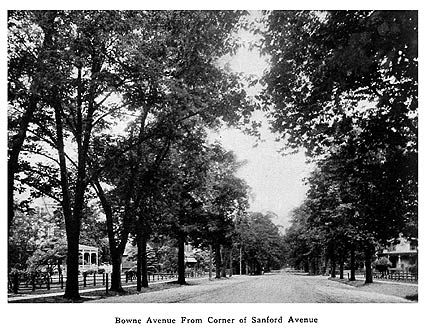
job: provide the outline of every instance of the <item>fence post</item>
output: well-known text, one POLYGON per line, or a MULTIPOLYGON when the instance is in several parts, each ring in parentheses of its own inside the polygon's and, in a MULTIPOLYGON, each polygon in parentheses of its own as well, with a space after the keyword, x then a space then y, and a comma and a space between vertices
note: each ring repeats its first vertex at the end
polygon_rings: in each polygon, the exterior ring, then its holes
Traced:
POLYGON ((86 287, 86 281, 87 273, 83 273, 83 287, 86 287))
POLYGON ((96 272, 94 272, 93 277, 93 286, 96 286, 96 272))
POLYGON ((108 294, 109 290, 109 284, 108 273, 106 273, 106 294, 108 294))
POLYGON ((64 285, 63 275, 61 273, 60 277, 61 289, 63 289, 64 285))
POLYGON ((32 278, 32 291, 35 291, 36 289, 35 279, 35 275, 33 273, 32 278))
POLYGON ((105 285, 105 276, 106 272, 105 271, 102 275, 102 285, 105 285))
POLYGON ((47 290, 50 290, 50 279, 49 275, 46 276, 47 280, 47 290))

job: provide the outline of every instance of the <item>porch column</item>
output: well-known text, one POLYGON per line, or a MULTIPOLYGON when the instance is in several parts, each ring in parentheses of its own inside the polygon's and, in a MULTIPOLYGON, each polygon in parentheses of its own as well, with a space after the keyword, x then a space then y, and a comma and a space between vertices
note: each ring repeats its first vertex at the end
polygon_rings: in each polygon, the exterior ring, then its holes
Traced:
POLYGON ((79 262, 80 267, 82 265, 84 268, 84 264, 85 252, 83 247, 80 251, 81 255, 81 263, 79 262))

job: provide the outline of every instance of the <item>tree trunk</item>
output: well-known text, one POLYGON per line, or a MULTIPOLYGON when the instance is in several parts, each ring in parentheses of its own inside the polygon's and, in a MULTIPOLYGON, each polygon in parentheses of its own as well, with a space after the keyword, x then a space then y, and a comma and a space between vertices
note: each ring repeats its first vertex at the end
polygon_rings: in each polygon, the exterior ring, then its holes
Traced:
MULTIPOLYGON (((80 299, 78 284, 79 266, 79 239, 81 223, 81 210, 84 199, 84 192, 77 191, 74 200, 74 211, 72 211, 70 191, 68 177, 68 173, 65 154, 63 131, 62 108, 60 99, 56 91, 53 95, 57 98, 54 102, 55 119, 57 136, 57 148, 59 160, 60 174, 60 179, 62 194, 62 206, 66 231, 67 245, 67 256, 66 260, 67 266, 67 278, 64 298, 71 300, 76 300, 80 299)), ((81 176, 77 176, 77 180, 81 181, 81 176)), ((82 172, 78 171, 77 175, 82 172)))
POLYGON ((309 262, 308 260, 309 266, 309 275, 314 275, 316 271, 315 266, 315 261, 313 257, 309 257, 309 262))
POLYGON ((221 271, 221 277, 226 278, 226 274, 227 260, 227 254, 226 247, 225 249, 222 245, 220 251, 222 264, 221 271))
POLYGON ((240 247, 239 250, 239 275, 242 275, 242 265, 243 267, 242 262, 242 247, 240 247))
POLYGON ((233 273, 233 247, 231 247, 229 253, 229 277, 232 277, 233 273))
POLYGON ((365 283, 373 283, 372 265, 373 247, 369 246, 366 246, 365 251, 365 283))
POLYGON ((141 291, 142 287, 146 288, 149 286, 148 281, 148 276, 147 253, 147 243, 148 237, 146 232, 142 229, 139 230, 136 236, 137 252, 136 274, 137 282, 137 291, 141 291))
POLYGON ((58 260, 57 262, 58 272, 59 277, 62 276, 62 270, 61 263, 62 265, 62 260, 58 260))
POLYGON ((122 292, 125 290, 122 288, 121 273, 122 257, 124 252, 125 246, 127 242, 127 234, 125 237, 121 239, 121 241, 118 247, 116 247, 115 240, 109 241, 112 264, 111 283, 110 290, 113 291, 122 292), (110 246, 113 245, 113 248, 110 246))
POLYGON ((336 260, 335 255, 332 255, 331 258, 331 278, 335 278, 336 276, 336 268, 337 264, 336 260))
POLYGON ((321 259, 319 257, 315 257, 314 259, 315 265, 315 273, 313 274, 317 275, 320 275, 321 273, 321 259))
POLYGON ((142 260, 143 250, 141 232, 138 232, 136 236, 137 253, 136 260, 136 290, 140 292, 142 288, 142 265, 143 261, 142 260))
POLYGON ((305 260, 301 263, 303 263, 303 269, 305 273, 310 273, 309 265, 309 261, 307 260, 306 262, 305 260))
POLYGON ((117 242, 114 232, 113 215, 112 207, 98 179, 94 179, 93 184, 95 190, 99 198, 106 217, 106 225, 108 240, 112 263, 111 285, 110 290, 112 291, 123 292, 121 280, 121 272, 122 256, 124 252, 128 239, 129 231, 128 229, 129 225, 129 221, 125 219, 123 223, 123 228, 121 232, 121 238, 119 242, 117 242))
MULTIPOLYGON (((77 156, 78 156, 75 189, 72 206, 72 221, 65 221, 67 235, 68 247, 67 265, 68 269, 66 288, 64 297, 72 300, 80 298, 78 288, 79 240, 84 203, 84 196, 87 188, 86 173, 88 156, 91 134, 93 123, 93 117, 95 110, 95 94, 97 82, 93 79, 101 69, 101 65, 96 60, 92 60, 92 78, 89 88, 89 95, 87 107, 87 113, 83 121, 82 119, 80 106, 77 106, 77 124, 76 128, 77 156)), ((63 109, 61 102, 60 94, 57 90, 53 90, 53 105, 55 110, 58 150, 60 158, 61 181, 67 181, 68 177, 68 173, 65 163, 63 137, 63 127, 62 123, 63 109)), ((70 194, 69 189, 63 195, 70 194)), ((81 94, 80 87, 77 94, 81 94)), ((69 201, 67 206, 71 209, 69 201)))
POLYGON ((212 275, 213 261, 213 248, 211 243, 209 246, 209 276, 210 281, 212 279, 212 275))
POLYGON ((141 282, 141 286, 145 288, 148 288, 149 284, 148 283, 148 277, 147 256, 147 242, 148 238, 146 232, 143 232, 141 242, 141 273, 142 277, 141 282))
POLYGON ((340 279, 344 279, 344 260, 343 256, 341 256, 339 266, 339 277, 340 279))
POLYGON ((321 271, 321 275, 323 276, 327 274, 328 262, 329 260, 327 255, 325 253, 321 259, 322 261, 321 271))
POLYGON ((216 275, 215 277, 219 279, 220 277, 221 279, 221 245, 218 243, 216 243, 215 246, 215 261, 216 271, 216 275))
POLYGON ((122 288, 121 275, 122 254, 115 252, 116 253, 111 253, 112 268, 111 279, 111 284, 110 289, 111 291, 122 292, 125 290, 122 288))
MULTIPOLYGON (((67 277, 64 298, 71 300, 80 300, 79 289, 79 283, 78 279, 79 273, 79 230, 71 230, 67 229, 67 256, 66 260, 67 266, 67 277)), ((76 227, 73 228, 76 229, 76 227)))
POLYGON ((262 267, 261 263, 257 260, 255 260, 255 274, 257 275, 261 275, 262 273, 262 267))
POLYGON ((136 260, 136 290, 141 292, 142 287, 147 288, 149 287, 148 277, 147 256, 147 234, 141 230, 136 234, 137 255, 136 260))
POLYGON ((350 254, 350 281, 354 281, 356 280, 355 275, 355 263, 355 245, 353 244, 351 245, 350 254))
POLYGON ((184 247, 185 239, 184 235, 181 231, 178 235, 178 284, 183 285, 187 284, 186 283, 185 278, 185 262, 184 247))

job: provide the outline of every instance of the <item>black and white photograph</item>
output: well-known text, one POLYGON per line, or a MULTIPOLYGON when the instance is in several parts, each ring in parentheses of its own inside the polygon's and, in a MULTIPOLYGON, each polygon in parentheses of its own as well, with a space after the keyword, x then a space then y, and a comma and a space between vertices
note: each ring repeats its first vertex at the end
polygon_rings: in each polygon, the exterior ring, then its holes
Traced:
POLYGON ((7 293, 3 293, 2 309, 8 311, 4 318, 20 333, 44 334, 49 332, 114 334, 123 332, 164 334, 175 333, 266 332, 277 335, 346 334, 420 332, 419 265, 419 76, 419 7, 379 8, 379 1, 374 8, 290 8, 281 3, 247 10, 242 2, 230 8, 175 7, 120 6, 112 8, 18 5, 8 4, 3 11, 4 69, 4 153, 8 160, 4 170, 3 205, 5 222, 3 279, 7 281, 7 293))

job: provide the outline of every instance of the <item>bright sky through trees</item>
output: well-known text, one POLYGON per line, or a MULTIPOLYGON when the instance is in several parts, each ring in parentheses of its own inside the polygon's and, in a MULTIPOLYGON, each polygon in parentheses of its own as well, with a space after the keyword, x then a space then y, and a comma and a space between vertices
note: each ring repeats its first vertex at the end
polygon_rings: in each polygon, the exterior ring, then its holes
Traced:
MULTIPOLYGON (((275 141, 275 136, 270 132, 268 122, 263 112, 257 111, 253 116, 254 120, 261 121, 262 125, 260 130, 261 142, 239 130, 228 128, 222 129, 217 133, 211 135, 212 140, 219 140, 227 150, 234 151, 239 161, 246 161, 246 165, 239 170, 238 176, 244 179, 252 189, 251 211, 265 212, 270 211, 279 216, 274 219, 276 225, 288 226, 291 210, 301 204, 307 188, 302 180, 311 172, 311 167, 305 163, 305 156, 303 152, 283 157, 278 151, 283 147, 281 143, 275 141)), ((248 41, 253 38, 249 33, 243 32, 240 37, 248 44, 239 50, 237 54, 227 60, 232 70, 236 72, 242 72, 248 75, 254 75, 260 78, 267 65, 267 60, 259 54, 258 50, 249 50, 248 41)), ((258 83, 255 88, 249 88, 248 92, 253 95, 260 91, 260 87, 258 83)), ((252 12, 253 17, 257 16, 259 12, 252 12)))

